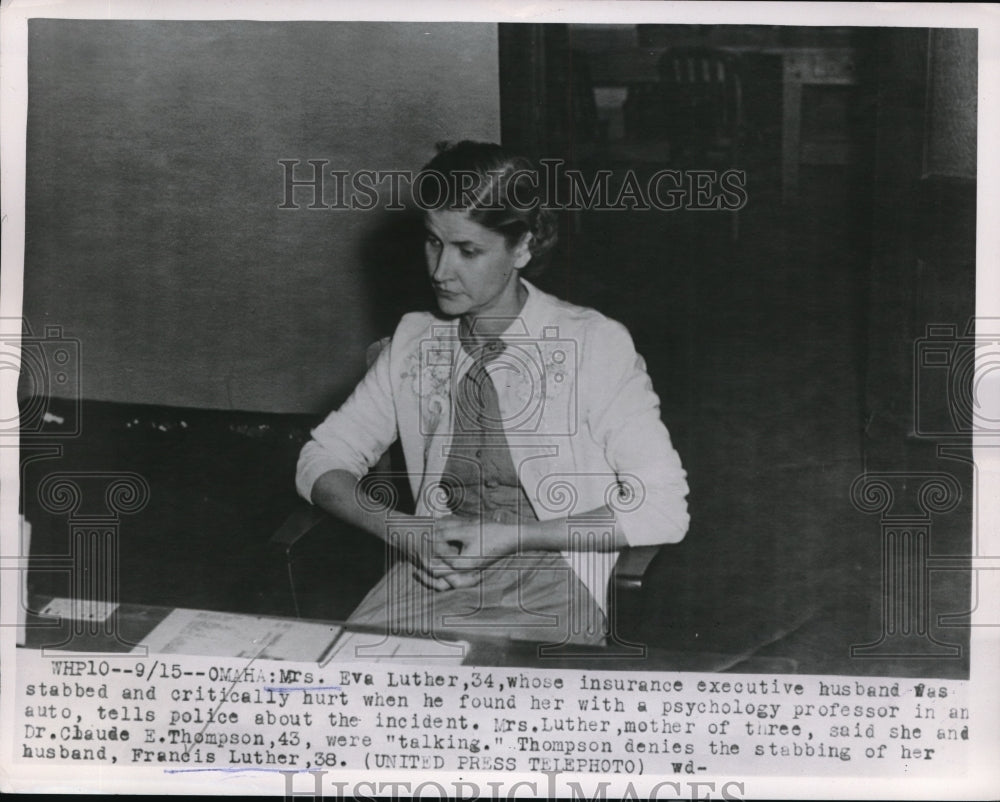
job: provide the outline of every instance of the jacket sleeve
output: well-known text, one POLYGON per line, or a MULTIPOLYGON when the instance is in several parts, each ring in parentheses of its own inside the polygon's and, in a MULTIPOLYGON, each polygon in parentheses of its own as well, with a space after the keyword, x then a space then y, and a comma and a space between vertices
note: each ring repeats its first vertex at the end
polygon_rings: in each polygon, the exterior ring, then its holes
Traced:
POLYGON ((312 431, 312 439, 302 448, 298 461, 296 475, 296 487, 299 494, 309 502, 315 481, 323 474, 331 470, 346 470, 360 479, 375 465, 397 436, 397 421, 390 377, 390 345, 383 348, 365 376, 342 406, 331 414, 312 431))
POLYGON ((618 476, 620 493, 609 501, 616 514, 616 522, 631 546, 679 542, 686 534, 689 522, 686 499, 688 487, 680 459, 661 420, 659 399, 646 372, 644 360, 636 353, 631 337, 625 327, 614 321, 603 319, 599 326, 590 327, 585 341, 581 379, 582 398, 591 435, 604 449, 606 459, 618 476))

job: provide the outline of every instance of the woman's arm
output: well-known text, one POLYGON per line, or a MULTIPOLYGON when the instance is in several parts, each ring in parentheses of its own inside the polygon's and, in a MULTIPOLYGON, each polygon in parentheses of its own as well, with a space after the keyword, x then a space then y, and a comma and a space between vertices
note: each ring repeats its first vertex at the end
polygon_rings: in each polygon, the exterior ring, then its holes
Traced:
POLYGON ((428 533, 423 519, 411 529, 406 524, 415 517, 399 513, 365 493, 362 482, 348 471, 334 470, 321 475, 312 488, 312 502, 337 518, 380 538, 402 551, 413 564, 417 578, 425 584, 438 590, 477 584, 481 578, 479 569, 506 555, 528 551, 616 551, 628 545, 623 535, 613 527, 614 513, 608 506, 604 506, 587 514, 511 525, 454 517, 436 518, 432 533, 428 533), (577 534, 582 523, 598 523, 603 536, 582 537, 577 534), (392 512, 391 526, 387 515, 392 512))
MULTIPOLYGON (((503 524, 452 517, 440 519, 435 524, 435 538, 439 535, 445 543, 455 547, 455 553, 440 555, 440 559, 457 573, 469 572, 478 577, 480 569, 507 555, 531 551, 582 552, 608 552, 617 551, 627 546, 628 542, 615 523, 615 513, 606 505, 587 513, 542 521, 503 524)), ((451 574, 438 572, 446 578, 452 578, 451 574)))
POLYGON ((474 584, 479 580, 471 575, 456 576, 454 568, 443 558, 456 555, 460 552, 457 544, 448 542, 445 529, 435 526, 432 533, 428 533, 424 519, 419 519, 419 525, 407 526, 418 523, 416 517, 399 513, 387 503, 367 494, 362 482, 347 470, 331 470, 321 475, 314 483, 311 498, 312 502, 337 518, 380 538, 403 553, 414 566, 415 574, 420 581, 437 590, 474 584))
POLYGON ((345 470, 335 469, 322 474, 315 482, 312 489, 311 498, 312 503, 339 519, 375 536, 388 540, 386 528, 386 515, 391 511, 387 506, 380 509, 377 501, 369 496, 364 503, 359 503, 359 495, 362 491, 360 481, 351 473, 345 470))
POLYGON ((313 502, 313 489, 322 475, 335 470, 345 471, 357 478, 364 476, 377 462, 398 436, 397 421, 390 374, 390 357, 391 345, 384 348, 346 401, 310 432, 312 437, 302 448, 297 464, 296 485, 301 497, 313 502))
POLYGON ((418 579, 436 590, 474 585, 480 581, 482 574, 478 570, 509 554, 528 551, 616 551, 628 545, 623 535, 613 527, 614 513, 606 505, 588 514, 541 521, 501 524, 451 516, 434 520, 433 534, 428 535, 423 518, 412 530, 405 525, 415 517, 401 514, 371 496, 359 496, 365 492, 361 482, 352 474, 343 470, 333 470, 322 475, 313 485, 312 502, 338 518, 382 539, 402 551, 413 564, 418 579), (576 536, 582 523, 598 524, 599 534, 589 537, 576 536), (387 516, 392 512, 391 526, 387 516))
POLYGON ((666 428, 661 419, 659 398, 654 390, 643 359, 637 354, 627 328, 614 321, 604 318, 600 325, 588 330, 582 350, 583 358, 579 382, 581 401, 590 434, 603 449, 607 463, 617 475, 622 486, 621 505, 615 505, 616 531, 621 531, 629 546, 679 542, 685 536, 689 523, 686 474, 666 428))
POLYGON ((296 485, 301 495, 333 516, 380 538, 401 550, 414 565, 418 578, 426 584, 439 590, 455 586, 460 582, 471 584, 469 577, 449 581, 440 577, 443 572, 454 572, 439 560, 438 553, 456 552, 442 540, 426 537, 426 525, 406 527, 411 516, 405 516, 364 493, 362 479, 396 438, 397 424, 390 377, 390 346, 383 348, 365 376, 348 399, 312 431, 312 438, 302 449, 297 466, 296 485), (387 514, 392 512, 392 529, 388 527, 387 514))

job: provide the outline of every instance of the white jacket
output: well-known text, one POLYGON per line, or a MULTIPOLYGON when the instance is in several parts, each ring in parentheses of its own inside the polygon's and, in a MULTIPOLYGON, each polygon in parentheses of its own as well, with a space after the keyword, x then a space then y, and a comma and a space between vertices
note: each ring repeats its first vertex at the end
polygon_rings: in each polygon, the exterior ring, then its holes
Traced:
MULTIPOLYGON (((488 370, 497 392, 505 436, 522 485, 539 521, 585 513, 607 504, 615 510, 615 521, 577 520, 572 524, 578 537, 615 526, 631 546, 675 542, 683 539, 688 527, 686 475, 659 414, 659 400, 626 328, 595 311, 566 303, 522 280, 529 294, 522 311, 502 336, 507 348, 488 370)), ((443 472, 452 438, 453 392, 473 361, 459 344, 457 320, 445 321, 426 312, 404 315, 389 343, 346 402, 314 429, 297 462, 297 491, 309 501, 314 483, 325 472, 339 468, 362 478, 399 435, 418 515, 438 517, 449 512, 438 501, 437 481, 443 472)), ((618 552, 569 551, 563 555, 603 608, 607 583, 618 552)))

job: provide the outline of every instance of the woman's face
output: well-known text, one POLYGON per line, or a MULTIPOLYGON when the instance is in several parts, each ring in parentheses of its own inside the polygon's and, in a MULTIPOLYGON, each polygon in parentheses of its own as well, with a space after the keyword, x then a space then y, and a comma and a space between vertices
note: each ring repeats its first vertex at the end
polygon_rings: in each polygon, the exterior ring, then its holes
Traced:
POLYGON ((513 247, 509 248, 503 235, 485 227, 469 218, 465 210, 431 210, 426 213, 425 257, 432 285, 439 307, 444 314, 453 315, 512 317, 519 311, 517 272, 530 261, 529 234, 513 247))

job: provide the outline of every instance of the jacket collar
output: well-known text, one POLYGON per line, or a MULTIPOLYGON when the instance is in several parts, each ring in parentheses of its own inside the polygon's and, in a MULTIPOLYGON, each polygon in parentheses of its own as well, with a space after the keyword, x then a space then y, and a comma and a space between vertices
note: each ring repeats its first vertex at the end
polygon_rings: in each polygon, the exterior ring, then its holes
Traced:
POLYGON ((499 337, 507 343, 519 340, 523 342, 525 337, 536 337, 540 335, 542 326, 545 321, 544 308, 544 293, 522 277, 521 283, 528 292, 528 296, 518 316, 512 321, 510 325, 499 337))

